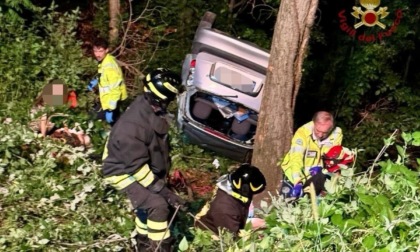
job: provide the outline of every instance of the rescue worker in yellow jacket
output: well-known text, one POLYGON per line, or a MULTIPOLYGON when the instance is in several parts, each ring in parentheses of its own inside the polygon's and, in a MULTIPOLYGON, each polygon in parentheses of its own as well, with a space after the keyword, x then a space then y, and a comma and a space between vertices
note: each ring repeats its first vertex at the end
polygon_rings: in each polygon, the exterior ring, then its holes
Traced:
POLYGON ((290 149, 281 163, 281 167, 283 171, 283 179, 281 187, 281 194, 288 198, 298 198, 303 195, 303 189, 312 182, 314 184, 317 195, 321 193, 324 188, 326 177, 322 171, 323 163, 322 156, 329 151, 330 148, 336 145, 341 145, 343 136, 341 128, 335 126, 333 117, 331 113, 324 111, 319 111, 314 114, 312 121, 305 124, 298 129, 293 136, 290 149))
POLYGON ((178 92, 177 88, 182 84, 178 75, 166 69, 158 69, 147 75, 144 94, 137 97, 115 124, 112 129, 104 151, 102 172, 106 181, 129 198, 137 216, 135 221, 137 233, 136 239, 138 251, 170 251, 172 243, 171 233, 168 229, 168 219, 170 212, 169 206, 175 207, 184 205, 185 201, 166 187, 166 178, 170 167, 169 144, 169 138, 168 134, 169 124, 166 117, 166 109, 169 103, 174 100, 178 92))
POLYGON ((120 108, 121 102, 127 98, 127 93, 122 71, 115 58, 110 54, 107 41, 101 38, 97 38, 93 44, 93 51, 95 58, 98 62, 98 73, 96 77, 89 82, 88 86, 88 90, 93 91, 96 86, 98 86, 100 103, 96 105, 95 109, 97 118, 107 121, 109 124, 113 125, 120 115, 120 108))

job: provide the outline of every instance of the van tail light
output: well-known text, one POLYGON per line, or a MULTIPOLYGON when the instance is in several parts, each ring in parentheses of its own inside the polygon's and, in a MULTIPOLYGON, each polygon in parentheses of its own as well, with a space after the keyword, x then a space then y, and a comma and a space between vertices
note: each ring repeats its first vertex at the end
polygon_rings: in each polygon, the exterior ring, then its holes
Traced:
POLYGON ((195 58, 194 60, 191 60, 190 64, 190 68, 195 68, 196 62, 195 58))
POLYGON ((187 81, 187 85, 190 86, 192 86, 194 83, 194 76, 196 61, 195 59, 194 59, 190 61, 190 66, 189 73, 187 81))

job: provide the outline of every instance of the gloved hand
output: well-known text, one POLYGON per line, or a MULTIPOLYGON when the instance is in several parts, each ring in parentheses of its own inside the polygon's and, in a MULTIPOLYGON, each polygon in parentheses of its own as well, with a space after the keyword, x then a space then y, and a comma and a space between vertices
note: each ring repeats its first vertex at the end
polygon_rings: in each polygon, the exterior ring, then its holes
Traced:
POLYGON ((93 89, 96 85, 97 87, 98 81, 98 80, 99 79, 96 78, 92 79, 89 83, 87 87, 89 91, 93 91, 93 89))
POLYGON ((290 195, 290 197, 297 198, 301 197, 302 195, 302 191, 303 187, 302 183, 299 183, 294 186, 290 195))
POLYGON ((310 175, 313 176, 314 176, 322 171, 322 167, 320 166, 313 166, 315 167, 311 167, 309 170, 310 175))
POLYGON ((175 208, 179 206, 180 207, 179 209, 183 211, 185 211, 187 210, 186 201, 174 193, 168 188, 165 186, 158 194, 160 195, 167 200, 168 204, 175 208))
POLYGON ((107 123, 111 123, 114 122, 113 119, 113 111, 108 110, 106 111, 105 112, 105 118, 107 123))

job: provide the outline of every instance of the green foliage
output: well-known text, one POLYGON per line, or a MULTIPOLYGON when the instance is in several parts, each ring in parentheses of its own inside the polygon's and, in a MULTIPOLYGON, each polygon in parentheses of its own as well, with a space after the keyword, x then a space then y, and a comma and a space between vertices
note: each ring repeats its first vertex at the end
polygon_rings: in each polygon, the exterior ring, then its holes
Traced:
POLYGON ((194 168, 195 169, 203 170, 208 171, 217 171, 217 173, 224 174, 229 170, 229 167, 235 166, 236 162, 216 154, 212 152, 207 151, 195 145, 190 144, 186 136, 181 133, 176 127, 171 127, 170 131, 171 141, 171 152, 172 166, 181 170, 194 168), (212 164, 215 159, 217 159, 220 167, 216 167, 212 164))
MULTIPOLYGON (((269 48, 271 39, 272 27, 265 30, 262 26, 265 20, 269 19, 275 11, 269 4, 258 7, 258 17, 246 14, 238 15, 240 11, 244 12, 245 9, 234 10, 232 14, 228 12, 228 5, 219 1, 175 1, 170 2, 158 0, 154 1, 138 2, 134 1, 126 2, 121 2, 121 27, 119 39, 111 44, 112 52, 124 66, 125 79, 130 97, 143 92, 143 78, 150 71, 159 67, 164 67, 180 73, 185 54, 189 53, 196 29, 204 12, 210 10, 218 15, 215 26, 218 29, 253 42, 265 48, 269 48), (249 28, 250 24, 254 28, 249 28)), ((82 27, 88 27, 82 35, 86 41, 90 41, 97 36, 108 37, 109 21, 108 2, 104 0, 92 1, 92 8, 86 11, 84 16, 93 19, 89 21, 84 20, 82 27)), ((246 6, 250 7, 249 3, 242 3, 246 6)))
MULTIPOLYGON (((29 250, 42 250, 54 248, 54 251, 75 250, 119 251, 124 250, 129 250, 131 245, 130 236, 134 229, 133 214, 124 198, 113 189, 105 185, 100 173, 100 161, 94 161, 98 151, 94 149, 74 148, 48 138, 41 138, 25 126, 7 118, 0 126, 0 200, 0 217, 1 221, 0 230, 0 250, 16 251, 29 250)), ((197 169, 208 169, 213 158, 219 158, 224 165, 224 158, 213 157, 199 149, 193 148, 191 152, 185 153, 173 137, 172 142, 176 147, 172 150, 175 168, 186 168, 186 162, 197 169), (178 158, 183 153, 195 158, 178 158), (203 160, 208 164, 203 166, 203 160)), ((185 236, 192 240, 192 233, 188 230, 193 224, 192 219, 180 212, 171 233, 180 240, 185 236)), ((104 126, 88 121, 81 125, 92 138, 99 137, 104 126)), ((190 204, 189 211, 197 212, 204 203, 199 200, 190 204)), ((77 121, 77 115, 72 121, 77 121)))
POLYGON ((119 195, 106 187, 99 174, 99 164, 89 158, 94 150, 83 150, 83 148, 73 148, 52 140, 39 138, 25 126, 17 123, 0 124, 1 139, 0 156, 0 206, 1 210, 0 245, 1 250, 9 251, 44 250, 53 247, 55 251, 100 249, 106 247, 118 250, 122 248, 129 248, 129 241, 130 233, 133 227, 129 211, 125 206, 119 195))
POLYGON ((23 98, 31 97, 35 98, 42 88, 48 81, 58 78, 62 79, 73 89, 79 90, 83 87, 85 82, 82 78, 88 74, 87 69, 95 69, 89 59, 83 56, 80 47, 81 43, 75 39, 75 30, 79 13, 77 9, 67 13, 61 13, 55 12, 55 7, 53 4, 49 9, 42 12, 34 13, 33 19, 25 24, 8 19, 5 15, 0 15, 0 21, 2 25, 0 29, 0 42, 2 46, 0 49, 0 56, 1 60, 0 69, 2 73, 2 84, 0 88, 2 106, 9 103, 19 100, 23 98))
MULTIPOLYGON (((94 148, 90 150, 69 147, 48 139, 40 139, 26 127, 28 111, 34 98, 44 84, 54 78, 61 78, 73 88, 80 91, 85 87, 87 76, 91 76, 96 68, 93 61, 82 55, 81 42, 77 40, 75 30, 80 12, 76 10, 60 14, 54 5, 47 9, 36 8, 27 0, 9 0, 0 4, 0 71, 2 75, 0 117, 0 250, 11 251, 50 250, 59 251, 78 250, 113 251, 130 250, 130 235, 134 228, 132 214, 124 198, 103 183, 99 173, 101 154, 107 130, 101 121, 90 122, 85 112, 91 101, 91 97, 79 96, 80 106, 77 110, 57 109, 70 115, 66 122, 71 125, 77 122, 93 137, 94 148), (28 10, 34 15, 28 20, 23 19, 21 12, 28 10), (9 123, 5 117, 11 117, 13 122, 9 123)), ((212 239, 210 233, 192 229, 192 217, 180 212, 172 231, 179 243, 179 251, 415 251, 418 247, 420 217, 417 197, 419 190, 418 172, 406 167, 413 159, 419 166, 419 158, 408 151, 419 144, 419 132, 401 134, 395 142, 396 157, 379 162, 380 172, 355 176, 353 169, 342 174, 337 185, 327 184, 329 195, 319 200, 319 222, 313 221, 309 199, 303 198, 295 205, 288 205, 276 196, 256 214, 266 219, 267 228, 256 231, 247 229, 236 242, 230 234, 222 232, 219 240, 212 239)), ((392 2, 382 2, 390 8, 401 7, 404 11, 404 18, 396 33, 382 42, 367 44, 359 43, 338 32, 331 35, 326 27, 319 27, 314 35, 309 59, 305 64, 303 91, 312 95, 318 104, 322 102, 339 111, 339 123, 345 130, 346 146, 363 148, 367 156, 360 160, 367 167, 368 159, 378 153, 383 142, 383 137, 398 128, 405 132, 419 128, 419 96, 417 86, 420 75, 412 70, 420 60, 415 50, 419 40, 417 6, 399 0, 392 2)), ((238 12, 230 13, 225 3, 210 1, 153 1, 144 17, 134 25, 135 40, 120 57, 128 62, 142 62, 136 68, 146 71, 156 67, 168 67, 175 71, 180 70, 184 55, 189 51, 196 27, 205 9, 213 11, 218 15, 215 27, 267 48, 270 44, 272 28, 260 29, 263 18, 258 21, 238 12)), ((234 163, 192 145, 173 127, 171 133, 173 167, 180 169, 200 169, 225 173, 234 163), (222 165, 217 171, 211 163, 217 158, 222 165)), ((107 1, 96 1, 94 27, 106 36, 108 29, 107 1)), ((133 5, 135 14, 141 13, 145 6, 137 2, 133 5)), ((190 211, 196 212, 204 202, 198 201, 191 204, 190 211)), ((138 84, 142 78, 138 73, 132 81, 138 84)), ((276 6, 277 1, 265 1, 276 6)), ((332 19, 322 17, 330 23, 332 19)))
MULTIPOLYGON (((224 251, 415 251, 418 247, 418 242, 420 223, 420 213, 417 208, 420 202, 417 197, 420 191, 419 180, 419 174, 398 163, 387 160, 379 162, 382 171, 374 177, 366 173, 356 176, 348 170, 338 180, 337 185, 330 181, 325 185, 329 193, 326 197, 318 198, 317 210, 320 219, 315 220, 312 213, 313 209, 308 197, 302 198, 295 204, 287 204, 281 197, 273 196, 271 205, 262 203, 262 210, 256 213, 266 220, 266 228, 262 230, 244 232, 239 240, 233 243, 228 235, 221 235, 219 241, 212 240, 207 232, 196 231, 194 240, 190 242, 183 240, 182 245, 182 251, 223 251, 217 248, 224 247, 224 251)), ((417 144, 420 132, 403 134, 406 145, 417 144)), ((400 152, 400 161, 405 156, 404 152, 400 152)))
MULTIPOLYGON (((403 16, 395 32, 379 41, 367 43, 358 40, 358 36, 352 38, 340 29, 337 14, 342 9, 335 8, 327 1, 320 1, 320 18, 316 23, 315 30, 311 34, 310 53, 305 63, 304 77, 297 104, 296 116, 308 118, 317 110, 326 109, 334 112, 337 117, 338 125, 344 129, 344 144, 351 147, 363 148, 367 151, 362 153, 360 160, 366 165, 380 149, 382 144, 382 137, 397 129, 404 131, 418 129, 420 125, 418 121, 420 96, 418 85, 419 78, 416 64, 420 59, 417 48, 420 40, 418 24, 419 5, 405 1, 381 1, 381 6, 387 6, 390 13, 388 17, 383 20, 389 30, 396 18, 395 10, 402 10, 403 16)), ((363 29, 358 29, 356 34, 376 34, 383 31, 380 27, 371 27, 363 29)), ((347 21, 350 25, 355 20, 349 15, 347 21)), ((345 6, 351 10, 351 5, 340 4, 341 8, 345 6)))
POLYGON ((22 16, 22 12, 25 11, 37 12, 41 10, 39 8, 33 4, 30 0, 7 0, 5 1, 0 3, 0 14, 1 18, 4 18, 9 21, 15 23, 22 23, 24 22, 24 18, 22 16))

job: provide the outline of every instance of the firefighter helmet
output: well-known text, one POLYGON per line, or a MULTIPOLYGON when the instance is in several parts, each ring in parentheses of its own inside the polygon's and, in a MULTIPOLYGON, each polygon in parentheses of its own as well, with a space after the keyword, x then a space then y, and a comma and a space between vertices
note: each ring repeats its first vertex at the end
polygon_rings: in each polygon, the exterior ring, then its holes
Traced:
POLYGON ((240 195, 245 197, 249 197, 264 190, 266 185, 266 181, 264 176, 258 168, 247 163, 243 163, 245 164, 241 164, 239 168, 229 175, 229 180, 232 184, 232 190, 240 195))
POLYGON ((337 172, 340 168, 340 166, 344 166, 354 161, 354 156, 352 152, 348 149, 339 145, 338 145, 331 147, 328 152, 323 155, 322 158, 324 163, 324 167, 330 172, 337 172))
POLYGON ((181 80, 179 75, 167 69, 163 68, 158 68, 147 75, 145 79, 145 91, 153 94, 154 98, 161 101, 165 101, 167 103, 173 101, 176 96, 181 85, 181 80))

